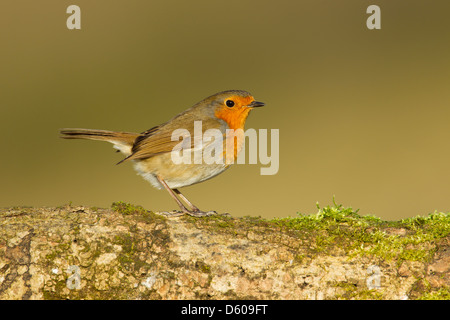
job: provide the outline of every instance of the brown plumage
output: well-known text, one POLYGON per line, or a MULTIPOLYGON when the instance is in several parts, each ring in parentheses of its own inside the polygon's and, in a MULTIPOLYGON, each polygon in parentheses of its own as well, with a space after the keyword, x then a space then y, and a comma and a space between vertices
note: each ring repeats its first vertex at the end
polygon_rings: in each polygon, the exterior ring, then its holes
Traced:
POLYGON ((115 148, 122 152, 126 157, 118 163, 131 160, 139 174, 157 188, 165 188, 175 200, 180 207, 182 212, 197 216, 209 214, 201 211, 184 197, 177 188, 190 185, 207 180, 222 172, 229 167, 230 160, 236 159, 243 143, 244 136, 229 137, 226 129, 244 129, 245 121, 251 109, 265 105, 260 102, 256 102, 248 92, 240 90, 230 90, 215 94, 205 99, 166 122, 141 133, 117 132, 103 130, 81 129, 61 129, 62 138, 69 139, 82 139, 106 141, 114 144, 115 148), (224 146, 226 140, 231 138, 238 140, 234 147, 234 152, 222 155, 226 160, 223 164, 189 163, 176 164, 172 161, 171 154, 174 149, 180 145, 180 141, 173 141, 172 134, 176 129, 186 129, 191 139, 189 146, 183 145, 183 149, 193 152, 195 143, 194 128, 195 121, 201 121, 203 134, 208 129, 219 129, 224 139, 224 146), (186 202, 190 210, 183 205, 176 195, 186 202))

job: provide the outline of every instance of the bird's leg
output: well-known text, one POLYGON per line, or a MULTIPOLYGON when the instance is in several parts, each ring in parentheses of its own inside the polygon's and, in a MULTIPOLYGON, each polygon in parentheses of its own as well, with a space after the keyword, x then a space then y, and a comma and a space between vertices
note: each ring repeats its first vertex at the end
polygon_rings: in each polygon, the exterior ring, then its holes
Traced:
MULTIPOLYGON (((208 212, 204 212, 200 210, 184 197, 178 189, 174 189, 172 190, 162 178, 158 176, 155 176, 158 180, 164 187, 169 193, 174 200, 176 201, 180 208, 182 212, 182 214, 189 214, 189 215, 199 217, 204 216, 208 216, 217 213, 213 211, 208 212), (192 210, 188 210, 178 198, 176 195, 177 194, 190 206, 192 210)), ((174 215, 171 216, 177 216, 177 214, 174 215)))
POLYGON ((173 189, 173 190, 194 212, 200 212, 201 210, 190 202, 178 189, 173 189))
POLYGON ((207 216, 215 214, 217 214, 217 212, 213 211, 206 212, 202 211, 197 207, 190 202, 178 189, 173 189, 173 190, 182 200, 186 202, 186 204, 193 210, 188 213, 188 214, 192 216, 200 217, 203 216, 207 216))
POLYGON ((174 200, 176 201, 180 208, 182 212, 183 213, 179 215, 185 214, 189 214, 191 213, 183 204, 177 197, 174 192, 161 177, 157 176, 156 177, 158 180, 164 187, 169 193, 174 200))

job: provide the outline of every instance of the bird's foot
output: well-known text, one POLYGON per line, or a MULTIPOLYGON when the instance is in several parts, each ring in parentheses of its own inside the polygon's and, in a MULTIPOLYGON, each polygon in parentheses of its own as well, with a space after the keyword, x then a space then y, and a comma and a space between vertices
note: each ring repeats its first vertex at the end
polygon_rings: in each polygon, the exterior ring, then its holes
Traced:
POLYGON ((175 210, 173 211, 169 211, 171 212, 165 211, 157 213, 166 217, 177 217, 185 215, 187 213, 180 211, 175 210))
POLYGON ((204 212, 200 210, 197 210, 193 211, 185 212, 189 215, 196 217, 203 217, 208 216, 217 215, 217 212, 215 211, 210 211, 204 212))
POLYGON ((189 215, 195 217, 203 217, 215 215, 227 216, 231 216, 230 215, 229 213, 224 213, 220 214, 215 211, 209 211, 205 212, 200 210, 194 210, 190 211, 186 210, 180 211, 182 210, 176 210, 168 212, 166 211, 162 212, 158 212, 158 214, 162 215, 169 218, 175 217, 179 217, 185 215, 189 215))

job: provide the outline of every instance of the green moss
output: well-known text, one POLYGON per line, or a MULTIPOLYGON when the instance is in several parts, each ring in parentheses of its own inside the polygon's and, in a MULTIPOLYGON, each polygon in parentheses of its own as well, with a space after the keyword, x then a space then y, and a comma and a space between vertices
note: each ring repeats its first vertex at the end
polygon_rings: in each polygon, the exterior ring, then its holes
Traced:
POLYGON ((418 300, 450 300, 450 288, 446 287, 444 288, 440 288, 439 290, 435 291, 428 292, 419 297, 418 300))
POLYGON ((311 215, 304 215, 299 213, 297 217, 284 218, 270 220, 276 225, 287 231, 295 231, 297 236, 301 238, 310 238, 313 243, 312 248, 314 252, 332 252, 336 246, 342 249, 350 256, 370 256, 388 260, 396 259, 400 262, 404 260, 415 261, 429 261, 433 256, 435 252, 433 245, 436 241, 450 234, 450 214, 434 212, 426 217, 419 216, 395 222, 387 222, 373 216, 362 216, 358 214, 358 210, 354 210, 350 207, 346 208, 341 205, 335 205, 322 208, 318 205, 318 213, 311 215), (405 230, 405 234, 399 235, 387 233, 388 228, 401 228, 405 230))
POLYGON ((383 297, 382 293, 374 289, 368 290, 370 289, 366 289, 353 293, 355 294, 351 295, 351 298, 358 300, 381 300, 384 298, 383 297))
POLYGON ((274 225, 273 223, 260 217, 233 217, 226 215, 213 215, 199 218, 188 216, 183 217, 187 222, 191 223, 200 229, 204 229, 216 233, 221 233, 239 237, 248 238, 249 231, 262 237, 268 234, 272 234, 274 225))
POLYGON ((118 255, 118 260, 120 265, 119 269, 126 271, 138 271, 141 267, 149 268, 149 264, 139 258, 139 255, 142 250, 140 247, 140 241, 135 239, 132 235, 128 234, 122 234, 120 235, 116 235, 113 241, 114 244, 121 245, 122 249, 118 255))
POLYGON ((202 261, 196 261, 195 263, 195 267, 200 271, 204 273, 211 273, 211 267, 209 265, 202 261))
MULTIPOLYGON (((358 210, 338 204, 333 200, 333 206, 327 206, 322 208, 317 204, 318 212, 310 215, 298 213, 296 217, 282 218, 267 220, 256 217, 233 218, 228 216, 216 215, 205 217, 200 219, 188 216, 183 218, 192 223, 198 228, 217 233, 226 233, 238 237, 248 237, 251 233, 252 239, 265 240, 282 243, 295 249, 301 248, 309 252, 306 256, 318 254, 337 254, 337 249, 350 257, 361 256, 366 256, 383 260, 396 260, 400 266, 402 261, 429 261, 433 256, 436 250, 435 242, 450 234, 450 214, 435 212, 425 217, 420 216, 398 221, 385 221, 372 215, 360 215, 358 210)), ((303 260, 305 253, 298 260, 303 260)))
POLYGON ((150 221, 156 220, 163 221, 167 219, 164 216, 155 214, 154 212, 144 209, 142 206, 130 204, 122 201, 117 201, 119 202, 113 202, 111 206, 112 210, 125 215, 136 215, 138 216, 137 220, 145 221, 152 220, 150 221))
POLYGON ((344 293, 336 295, 335 299, 367 300, 383 300, 383 295, 379 290, 373 289, 363 289, 354 284, 346 282, 340 282, 335 285, 335 287, 343 289, 344 293))
POLYGON ((61 293, 67 286, 66 281, 65 281, 59 280, 61 281, 56 281, 54 286, 54 290, 45 290, 45 289, 42 291, 44 299, 45 300, 61 300, 62 298, 62 293, 61 293))
POLYGON ((147 212, 142 206, 137 206, 121 201, 117 201, 119 202, 113 202, 111 206, 111 208, 115 211, 125 215, 143 214, 147 212))
POLYGON ((129 265, 133 263, 134 259, 134 255, 136 251, 136 244, 131 235, 127 234, 123 234, 119 235, 116 235, 114 238, 113 243, 121 246, 123 248, 122 249, 118 257, 118 261, 119 261, 121 266, 125 266, 127 270, 129 266, 129 265))

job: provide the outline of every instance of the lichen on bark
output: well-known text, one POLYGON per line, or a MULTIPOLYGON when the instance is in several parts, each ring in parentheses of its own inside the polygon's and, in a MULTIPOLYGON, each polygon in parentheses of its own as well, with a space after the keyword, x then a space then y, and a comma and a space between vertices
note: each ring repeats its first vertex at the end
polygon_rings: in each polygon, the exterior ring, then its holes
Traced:
POLYGON ((395 222, 386 222, 374 217, 362 216, 352 209, 339 206, 321 208, 316 215, 299 215, 293 218, 267 220, 257 217, 234 218, 228 215, 217 215, 203 218, 185 217, 170 218, 123 202, 115 202, 111 209, 91 208, 67 205, 55 208, 44 208, 17 207, 0 209, 0 299, 445 299, 449 298, 450 275, 450 219, 448 214, 439 213, 395 222))

